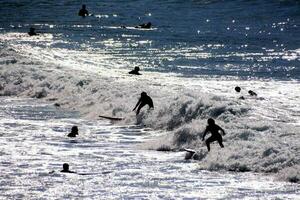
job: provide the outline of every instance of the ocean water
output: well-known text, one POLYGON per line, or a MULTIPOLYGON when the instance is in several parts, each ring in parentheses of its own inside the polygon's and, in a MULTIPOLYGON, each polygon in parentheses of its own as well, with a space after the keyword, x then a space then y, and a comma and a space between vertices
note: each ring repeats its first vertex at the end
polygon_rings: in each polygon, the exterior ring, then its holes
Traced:
POLYGON ((203 199, 299 199, 300 161, 300 89, 299 85, 300 73, 300 2, 295 0, 249 1, 244 0, 230 1, 182 1, 178 0, 158 1, 84 1, 1 0, 0 5, 0 83, 1 107, 0 114, 1 172, 2 180, 0 185, 1 197, 10 199, 39 198, 52 199, 56 198, 135 199, 176 199, 180 198, 203 199), (209 154, 200 138, 209 117, 215 118, 217 124, 225 129, 224 150, 214 143, 209 154), (153 98, 155 109, 148 112, 145 108, 137 117, 132 110, 143 90, 153 98), (58 173, 63 162, 70 162, 71 169, 87 175, 65 175, 58 173), (78 125, 80 132, 79 137, 74 140, 65 137, 73 124, 78 125), (197 150, 197 160, 185 160, 184 147, 197 150), (77 13, 84 2, 91 15, 85 18, 78 17, 77 13), (113 122, 99 119, 98 115, 124 117, 121 122, 113 122), (137 25, 151 21, 153 28, 147 30, 133 28, 137 25), (134 76, 127 74, 133 67, 140 67, 142 76, 134 76), (40 35, 32 37, 26 35, 30 27, 34 27, 40 35), (257 92, 257 98, 247 94, 248 89, 257 92), (242 88, 241 94, 234 91, 235 85, 242 88), (172 150, 168 152, 155 151, 162 148, 172 150), (244 101, 238 98, 244 96, 244 101))

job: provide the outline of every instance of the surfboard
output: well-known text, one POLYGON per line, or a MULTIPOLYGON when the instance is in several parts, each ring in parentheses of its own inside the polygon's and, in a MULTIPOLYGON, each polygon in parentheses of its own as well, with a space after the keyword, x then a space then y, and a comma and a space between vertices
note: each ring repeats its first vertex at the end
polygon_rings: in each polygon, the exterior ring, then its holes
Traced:
POLYGON ((112 117, 99 115, 99 117, 106 119, 113 120, 118 120, 116 121, 124 120, 124 118, 122 118, 112 117))
POLYGON ((196 151, 192 149, 188 149, 184 148, 186 149, 182 149, 187 152, 185 156, 185 160, 193 159, 194 154, 195 156, 196 151))
POLYGON ((190 149, 185 148, 185 149, 182 150, 189 152, 190 153, 196 153, 196 150, 190 149))

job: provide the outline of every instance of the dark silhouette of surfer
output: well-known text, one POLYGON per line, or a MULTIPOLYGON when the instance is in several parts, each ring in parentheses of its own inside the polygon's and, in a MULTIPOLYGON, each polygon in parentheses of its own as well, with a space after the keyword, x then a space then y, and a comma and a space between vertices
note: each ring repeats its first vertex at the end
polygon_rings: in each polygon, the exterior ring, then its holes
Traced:
POLYGON ((31 27, 28 33, 30 35, 28 36, 32 36, 39 35, 35 32, 35 28, 31 27))
POLYGON ((137 75, 143 75, 139 73, 140 69, 139 67, 135 67, 134 70, 133 70, 127 73, 137 75))
POLYGON ((257 96, 257 94, 251 90, 249 90, 248 93, 250 96, 257 96))
POLYGON ((63 165, 63 170, 59 171, 65 173, 75 173, 77 172, 71 171, 69 169, 69 164, 65 163, 63 165))
POLYGON ((78 127, 77 126, 73 126, 70 133, 69 132, 68 137, 76 137, 77 134, 78 136, 78 127))
POLYGON ((214 119, 210 118, 209 118, 207 122, 208 122, 208 125, 205 130, 202 139, 203 142, 204 140, 206 135, 209 131, 211 133, 211 137, 210 137, 205 141, 207 146, 208 151, 210 151, 210 143, 215 142, 213 141, 218 141, 218 142, 222 149, 224 146, 222 142, 222 137, 219 132, 220 130, 224 136, 225 134, 225 132, 220 126, 216 125, 214 119))
POLYGON ((89 14, 86 8, 86 5, 83 4, 81 9, 79 11, 78 15, 82 17, 85 17, 89 15, 89 14))
MULTIPOLYGON (((239 93, 241 92, 241 88, 238 86, 236 86, 235 89, 236 92, 239 93)), ((246 99, 242 96, 241 96, 238 98, 243 100, 246 99)))
POLYGON ((141 96, 134 109, 133 108, 133 112, 138 106, 137 112, 136 110, 136 115, 138 115, 140 111, 140 109, 146 105, 150 106, 148 107, 154 109, 153 101, 152 100, 150 96, 148 96, 146 92, 142 92, 141 95, 141 96))
POLYGON ((152 25, 151 22, 146 23, 142 24, 141 24, 135 27, 136 28, 149 29, 150 29, 152 25))
POLYGON ((235 89, 235 91, 239 93, 241 90, 242 89, 238 86, 236 86, 235 89))

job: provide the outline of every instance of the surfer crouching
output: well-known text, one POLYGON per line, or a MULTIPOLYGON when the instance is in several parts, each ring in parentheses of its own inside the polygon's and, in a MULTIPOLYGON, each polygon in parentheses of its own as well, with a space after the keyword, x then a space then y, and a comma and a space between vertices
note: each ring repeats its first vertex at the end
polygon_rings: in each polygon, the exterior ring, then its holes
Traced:
POLYGON ((220 130, 224 136, 225 134, 225 132, 220 126, 216 125, 214 119, 210 118, 209 118, 207 122, 208 122, 208 125, 205 130, 202 139, 203 142, 204 140, 206 135, 209 131, 211 133, 211 137, 210 137, 205 141, 207 146, 208 151, 210 151, 210 143, 215 142, 213 141, 218 141, 218 142, 222 149, 224 146, 222 142, 222 137, 219 132, 220 130))
POLYGON ((138 106, 137 112, 136 110, 136 115, 138 115, 140 111, 140 109, 146 105, 148 105, 151 110, 151 108, 154 109, 153 101, 152 100, 150 96, 148 96, 146 92, 142 92, 141 95, 141 96, 134 109, 132 110, 135 111, 135 110, 138 106))

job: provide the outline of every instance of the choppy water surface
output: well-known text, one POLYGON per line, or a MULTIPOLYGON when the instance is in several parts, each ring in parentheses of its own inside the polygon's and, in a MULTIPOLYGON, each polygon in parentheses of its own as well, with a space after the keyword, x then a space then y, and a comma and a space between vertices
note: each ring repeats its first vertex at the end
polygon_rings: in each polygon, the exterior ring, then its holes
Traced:
POLYGON ((1 154, 0 167, 1 172, 0 199, 55 199, 68 198, 109 199, 176 199, 180 198, 201 199, 221 199, 225 198, 236 199, 296 199, 300 193, 299 185, 274 180, 271 176, 248 173, 211 172, 200 170, 197 162, 183 160, 185 152, 175 152, 167 153, 140 149, 141 144, 151 138, 156 133, 134 126, 117 126, 104 121, 83 121, 76 117, 76 113, 68 113, 47 104, 39 105, 31 101, 26 100, 1 98, 0 103, 0 112, 1 116, 0 125, 0 150, 1 154), (79 126, 79 137, 72 139, 65 137, 74 124, 79 126), (64 162, 68 162, 72 170, 85 175, 59 173, 64 162), (32 112, 28 112, 28 107, 31 107, 32 112), (54 170, 53 174, 48 173, 54 170))
POLYGON ((154 1, 145 0, 135 1, 90 1, 86 2, 88 10, 94 15, 83 19, 76 15, 83 1, 20 1, 11 0, 2 2, 1 6, 0 27, 2 33, 13 32, 26 32, 32 26, 45 35, 49 34, 53 37, 53 41, 29 41, 23 36, 17 36, 9 37, 11 45, 16 45, 19 50, 29 51, 43 59, 49 59, 49 56, 70 64, 75 60, 86 67, 95 66, 115 69, 129 69, 137 66, 148 71, 173 72, 179 75, 230 75, 248 79, 260 77, 282 79, 300 79, 299 62, 300 6, 299 1, 293 0, 280 1, 275 0, 251 1, 240 0, 236 1, 162 1, 158 0, 154 1), (152 21, 153 29, 149 30, 141 30, 133 29, 134 25, 152 21), (129 26, 128 30, 119 27, 122 25, 129 26), (28 50, 33 47, 43 49, 28 50), (31 43, 30 47, 23 46, 31 43))

